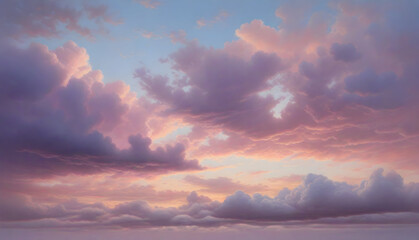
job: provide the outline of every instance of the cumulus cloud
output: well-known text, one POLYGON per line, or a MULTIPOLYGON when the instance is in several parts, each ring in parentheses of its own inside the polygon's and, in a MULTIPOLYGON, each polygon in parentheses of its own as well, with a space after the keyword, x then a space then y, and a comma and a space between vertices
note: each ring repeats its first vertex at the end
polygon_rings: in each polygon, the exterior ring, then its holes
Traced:
POLYGON ((166 113, 183 114, 199 122, 206 122, 228 127, 240 131, 271 131, 270 127, 274 127, 275 119, 268 111, 276 105, 275 99, 268 97, 264 98, 259 96, 258 92, 269 88, 269 80, 279 73, 282 68, 281 59, 274 54, 268 54, 261 52, 255 53, 249 61, 232 56, 223 51, 205 48, 200 46, 195 42, 190 42, 183 48, 171 55, 175 69, 184 73, 189 77, 188 81, 177 81, 179 85, 173 86, 169 85, 169 79, 164 76, 153 76, 144 68, 136 70, 135 76, 141 79, 140 83, 150 95, 171 107, 166 113), (259 120, 266 122, 264 126, 256 124, 259 120), (189 87, 188 91, 184 91, 184 87, 189 87))
POLYGON ((394 172, 383 174, 383 169, 378 169, 366 180, 362 181, 360 185, 350 185, 344 182, 335 182, 321 175, 310 174, 305 177, 301 185, 291 190, 286 188, 282 190, 274 198, 257 194, 251 196, 241 191, 229 196, 222 202, 212 201, 206 197, 193 192, 187 197, 188 202, 184 206, 164 208, 150 206, 146 201, 134 201, 120 204, 111 209, 100 204, 85 204, 74 201, 67 202, 54 206, 35 205, 30 199, 16 197, 12 199, 10 195, 0 201, 0 211, 2 218, 1 227, 38 226, 47 218, 54 219, 55 223, 49 222, 47 227, 58 227, 87 226, 91 225, 130 228, 139 228, 161 226, 171 226, 190 225, 207 227, 241 223, 258 225, 297 224, 347 224, 370 223, 378 224, 395 223, 417 223, 418 219, 417 214, 419 210, 419 183, 404 184, 401 176, 394 172), (20 210, 15 212, 16 207, 20 210))
POLYGON ((130 111, 140 104, 148 105, 146 101, 142 103, 139 99, 128 97, 124 90, 113 83, 105 84, 101 82, 102 75, 90 70, 87 52, 72 42, 68 42, 64 46, 52 51, 42 44, 33 44, 24 49, 11 45, 1 46, 0 89, 2 102, 0 106, 2 123, 0 133, 2 174, 21 174, 30 176, 55 175, 74 173, 78 174, 113 171, 163 172, 173 170, 202 169, 196 160, 185 160, 185 147, 179 143, 150 149, 151 140, 137 132, 132 132, 128 139, 128 146, 123 149, 118 148, 109 136, 105 136, 101 131, 108 132, 120 126, 130 111))
POLYGON ((401 1, 397 4, 389 2, 382 4, 367 2, 336 2, 329 6, 338 13, 333 18, 322 11, 318 11, 309 4, 303 8, 295 1, 282 5, 276 14, 283 20, 278 28, 265 25, 261 20, 254 20, 241 26, 236 32, 239 39, 225 44, 224 48, 214 49, 201 46, 196 41, 188 43, 182 48, 170 55, 173 70, 184 76, 183 80, 154 75, 140 68, 135 74, 141 79, 140 83, 149 95, 169 107, 165 114, 177 115, 199 127, 223 131, 230 138, 220 139, 210 135, 209 145, 202 145, 190 150, 197 156, 238 154, 264 156, 274 159, 292 156, 307 158, 368 161, 389 163, 396 167, 416 167, 418 149, 418 102, 417 65, 419 61, 416 43, 419 39, 417 17, 414 13, 418 6, 410 1, 401 1), (306 17, 301 20, 293 20, 293 14, 306 17))
POLYGON ((224 218, 230 218, 248 220, 274 220, 278 221, 321 218, 386 212, 414 212, 418 210, 419 205, 413 200, 417 198, 418 184, 412 184, 404 185, 402 177, 394 172, 383 175, 383 170, 379 169, 374 172, 369 179, 364 181, 358 186, 352 186, 343 182, 334 182, 321 175, 310 174, 306 176, 302 184, 293 190, 284 189, 274 198, 272 198, 258 194, 250 196, 242 192, 237 192, 233 195, 229 196, 216 211, 216 216, 221 216, 224 218))
MULTIPOLYGON (((186 157, 186 144, 177 143, 164 146, 153 146, 148 134, 152 126, 161 131, 161 124, 174 115, 195 126, 185 140, 194 155, 209 156, 236 153, 277 159, 288 156, 304 158, 371 161, 416 170, 419 136, 418 89, 419 37, 418 4, 407 1, 382 4, 370 2, 337 2, 332 5, 337 14, 332 18, 323 13, 313 13, 305 19, 293 19, 291 15, 303 16, 314 10, 309 6, 298 11, 293 4, 280 8, 275 14, 284 20, 278 28, 269 26, 259 19, 243 24, 236 32, 238 40, 227 43, 220 49, 201 46, 197 41, 187 41, 183 30, 165 36, 184 45, 168 57, 175 77, 156 75, 141 67, 135 73, 141 85, 156 102, 136 97, 123 82, 103 83, 101 72, 90 68, 87 51, 71 41, 54 50, 35 43, 23 48, 0 41, 0 196, 0 222, 0 227, 82 227, 97 226, 132 228, 163 226, 214 226, 245 223, 254 225, 328 223, 417 223, 419 192, 417 183, 405 184, 401 176, 393 172, 385 174, 379 169, 358 186, 333 181, 321 175, 307 175, 300 186, 293 189, 284 189, 275 197, 244 193, 259 190, 262 186, 245 185, 226 178, 206 179, 190 176, 184 179, 211 192, 224 192, 242 188, 219 203, 194 192, 187 197, 187 203, 179 207, 155 207, 143 200, 155 201, 186 194, 182 192, 158 192, 152 187, 123 188, 119 190, 138 191, 148 195, 137 201, 120 203, 114 207, 70 201, 58 203, 39 203, 26 181, 59 176, 130 172, 145 176, 177 171, 204 169, 197 161, 186 157), (22 184, 21 189, 11 190, 6 177, 22 184), (216 137, 221 130, 226 137, 216 137)), ((85 17, 100 26, 105 23, 118 24, 105 6, 85 6, 83 10, 68 7, 54 1, 6 1, 0 13, 0 32, 3 37, 20 40, 26 37, 58 37, 61 27, 88 37, 92 36, 92 29, 82 26, 80 19, 85 17)), ((48 189, 74 191, 76 196, 86 195, 73 189, 82 185, 66 186, 56 185, 48 189)), ((142 1, 145 7, 155 8, 157 1, 142 1)), ((299 175, 276 180, 294 182, 299 175)), ((134 195, 128 194, 118 199, 132 199, 134 195)), ((119 193, 114 187, 107 190, 119 193)))

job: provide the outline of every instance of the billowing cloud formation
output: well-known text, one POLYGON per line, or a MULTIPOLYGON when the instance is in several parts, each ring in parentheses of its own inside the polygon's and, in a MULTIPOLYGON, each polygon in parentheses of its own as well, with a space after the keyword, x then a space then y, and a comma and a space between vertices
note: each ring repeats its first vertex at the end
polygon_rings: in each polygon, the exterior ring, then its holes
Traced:
MULTIPOLYGON (((238 39, 219 49, 203 46, 196 40, 189 41, 184 30, 162 35, 183 46, 161 62, 170 63, 173 70, 169 76, 155 75, 143 67, 134 72, 147 95, 139 99, 124 82, 104 83, 102 73, 91 68, 87 51, 70 41, 52 51, 38 43, 27 45, 31 37, 49 38, 61 36, 63 30, 91 38, 96 27, 102 32, 104 23, 119 24, 104 5, 87 5, 72 7, 53 1, 19 1, 2 1, 0 19, 0 228, 15 227, 70 227, 142 228, 168 226, 223 226, 231 224, 273 225, 280 224, 319 224, 390 223, 419 224, 419 183, 405 183, 399 174, 378 170, 358 186, 330 180, 324 176, 312 174, 273 178, 260 185, 245 184, 229 178, 210 174, 213 178, 201 178, 191 173, 182 179, 202 192, 217 196, 242 189, 219 202, 193 192, 187 198, 187 203, 179 207, 156 207, 156 202, 168 205, 184 197, 190 189, 175 189, 181 176, 149 180, 157 185, 144 184, 144 178, 170 172, 202 170, 197 160, 188 159, 236 153, 266 159, 280 159, 287 156, 298 158, 369 161, 417 170, 417 157, 419 153, 419 100, 418 93, 419 38, 418 3, 409 1, 388 2, 382 3, 337 1, 330 4, 331 11, 291 1, 277 9, 276 14, 282 21, 279 27, 268 26, 261 20, 253 20, 240 26, 235 33, 238 39), (161 137, 178 126, 171 125, 175 119, 192 130, 182 135, 174 131, 176 142, 167 145, 153 144, 151 138, 161 137), (293 189, 282 189, 275 198, 261 194, 271 182, 294 183, 301 179, 304 183, 293 189), (69 200, 69 194, 78 199, 69 200)), ((216 23, 228 14, 222 13, 213 20, 203 21, 199 25, 216 23)), ((155 9, 159 1, 140 1, 146 7, 155 9)), ((168 138, 156 141, 169 142, 168 138)))
MULTIPOLYGON (((164 172, 172 170, 201 169, 196 160, 185 160, 185 147, 180 144, 150 149, 151 140, 141 135, 137 128, 128 139, 128 148, 120 149, 113 143, 111 138, 102 133, 112 133, 112 130, 120 128, 124 121, 143 104, 147 106, 147 101, 143 101, 129 94, 129 88, 121 82, 106 84, 101 82, 102 74, 98 71, 90 71, 87 52, 71 41, 51 52, 45 45, 33 44, 24 50, 11 45, 0 46, 0 99, 0 117, 2 124, 0 131, 1 175, 20 174, 32 176, 58 175, 72 173, 79 174, 112 171, 164 172)), ((142 115, 137 115, 136 121, 143 119, 142 115)), ((138 122, 138 127, 145 123, 138 122)))
POLYGON ((7 0, 1 2, 0 13, 0 34, 3 37, 9 37, 15 39, 20 39, 24 37, 58 37, 62 31, 61 26, 62 24, 66 30, 73 31, 81 35, 89 38, 93 38, 93 30, 80 24, 83 16, 86 15, 87 19, 94 20, 101 28, 104 22, 112 24, 118 24, 122 21, 114 18, 108 11, 107 6, 103 5, 94 6, 87 5, 80 9, 66 5, 62 2, 47 0, 24 1, 20 0, 7 0))
POLYGON ((100 204, 84 204, 73 201, 54 206, 36 205, 28 199, 19 196, 2 198, 0 205, 1 226, 6 227, 41 227, 46 225, 50 227, 95 226, 138 228, 158 226, 177 226, 182 225, 215 226, 229 224, 243 223, 261 225, 319 223, 329 223, 335 218, 339 219, 336 223, 346 224, 357 223, 417 223, 419 207, 419 183, 404 184, 401 176, 394 172, 390 172, 384 175, 382 169, 378 169, 357 187, 343 182, 335 182, 323 176, 311 174, 307 175, 301 185, 292 190, 284 189, 274 198, 257 194, 250 196, 241 191, 229 196, 221 203, 199 195, 193 192, 187 198, 187 204, 177 208, 156 208, 143 201, 136 201, 119 204, 113 208, 109 208, 100 204))
POLYGON ((272 198, 256 194, 252 197, 242 192, 237 192, 233 195, 228 197, 216 211, 216 216, 220 216, 224 218, 228 218, 248 220, 272 220, 281 221, 286 220, 315 219, 325 217, 333 217, 374 213, 389 212, 401 212, 418 211, 419 204, 417 204, 419 185, 415 184, 403 185, 403 180, 400 175, 393 172, 383 175, 383 170, 379 169, 372 174, 369 180, 362 182, 360 186, 352 186, 342 182, 334 182, 321 175, 310 174, 305 177, 303 184, 292 190, 284 189, 274 198, 272 198))
POLYGON ((268 80, 276 75, 282 69, 281 60, 274 54, 268 54, 261 52, 256 53, 247 61, 230 55, 226 52, 202 47, 192 42, 171 56, 175 63, 174 68, 187 74, 190 78, 187 82, 179 80, 175 88, 169 85, 169 79, 163 76, 152 76, 144 69, 138 69, 136 73, 137 77, 141 78, 141 84, 152 96, 169 104, 172 108, 169 112, 176 113, 181 113, 200 122, 208 122, 242 131, 270 131, 276 121, 269 111, 275 104, 273 97, 261 98, 257 93, 269 88, 268 80), (264 126, 256 124, 259 120, 267 123, 264 126), (190 88, 186 91, 182 89, 190 88))
POLYGON ((239 40, 227 43, 224 48, 215 50, 202 47, 196 42, 190 42, 170 56, 173 67, 184 78, 170 79, 164 76, 154 76, 140 68, 135 75, 141 78, 141 84, 149 95, 170 107, 167 113, 183 116, 185 120, 203 128, 212 129, 217 128, 230 137, 225 139, 210 138, 209 145, 203 145, 193 151, 198 156, 238 153, 245 155, 263 156, 276 159, 291 156, 305 158, 372 161, 391 164, 396 167, 418 166, 417 162, 419 137, 418 112, 418 74, 419 54, 417 46, 419 27, 416 11, 419 6, 411 1, 388 2, 384 4, 369 2, 342 2, 331 4, 338 14, 333 18, 323 12, 318 12, 309 4, 304 9, 298 4, 283 5, 276 13, 283 21, 278 29, 265 25, 260 19, 244 24, 236 32, 239 40), (294 20, 294 16, 305 15, 307 20, 294 20))

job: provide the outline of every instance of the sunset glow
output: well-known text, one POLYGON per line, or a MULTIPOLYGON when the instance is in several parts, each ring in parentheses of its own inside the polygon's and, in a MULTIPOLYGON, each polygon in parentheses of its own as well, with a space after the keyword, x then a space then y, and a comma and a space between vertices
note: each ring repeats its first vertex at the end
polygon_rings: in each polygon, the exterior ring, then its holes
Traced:
POLYGON ((46 0, 0 0, 0 240, 101 239, 105 240, 170 239, 277 239, 290 240, 307 239, 340 240, 348 239, 415 240, 419 231, 419 1, 327 0, 230 0, 226 1, 200 0, 123 0, 62 1, 46 0))

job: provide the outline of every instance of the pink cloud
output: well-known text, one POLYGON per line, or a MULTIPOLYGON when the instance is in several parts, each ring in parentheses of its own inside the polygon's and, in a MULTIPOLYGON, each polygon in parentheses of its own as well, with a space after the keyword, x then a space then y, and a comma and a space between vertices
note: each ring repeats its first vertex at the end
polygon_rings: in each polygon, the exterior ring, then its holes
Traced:
POLYGON ((112 208, 107 207, 102 204, 86 204, 73 200, 54 205, 38 204, 25 196, 8 194, 6 198, 0 199, 0 217, 2 221, 0 225, 4 228, 11 227, 50 227, 83 227, 104 226, 116 228, 146 228, 162 226, 194 226, 209 227, 238 224, 259 225, 294 225, 317 224, 352 224, 369 223, 379 224, 414 223, 418 222, 417 214, 419 198, 418 183, 404 184, 401 176, 394 172, 384 174, 381 168, 372 173, 370 177, 359 185, 350 185, 344 182, 335 182, 323 176, 311 174, 307 175, 299 186, 291 190, 284 188, 274 197, 264 196, 260 194, 249 195, 241 191, 226 197, 223 202, 212 201, 204 196, 200 196, 193 192, 187 197, 187 203, 179 207, 152 207, 147 202, 138 200, 119 204, 112 208))
POLYGON ((98 174, 90 176, 70 175, 62 177, 57 176, 52 179, 35 179, 37 178, 12 180, 6 179, 1 179, 0 185, 3 194, 12 195, 22 195, 29 196, 35 202, 39 202, 53 204, 68 200, 70 192, 71 198, 86 202, 101 202, 105 204, 114 204, 130 201, 134 201, 140 199, 151 202, 154 204, 174 205, 185 200, 189 192, 177 190, 158 190, 153 185, 138 184, 138 175, 126 173, 124 174, 116 174, 112 175, 104 174, 98 174))
POLYGON ((227 11, 223 10, 222 9, 219 13, 210 20, 205 20, 207 19, 202 18, 196 21, 198 28, 201 28, 206 26, 210 26, 218 22, 223 21, 230 15, 227 11))
POLYGON ((120 19, 116 19, 113 15, 108 12, 108 7, 105 5, 99 5, 95 6, 91 5, 85 5, 84 7, 86 12, 89 19, 94 20, 99 24, 103 24, 100 22, 103 21, 110 24, 117 25, 121 24, 124 22, 120 19))
POLYGON ((183 179, 188 183, 200 187, 204 187, 200 191, 208 193, 229 193, 234 192, 238 190, 242 190, 248 192, 253 192, 266 190, 267 187, 262 185, 255 185, 243 184, 239 182, 233 181, 232 179, 224 177, 220 177, 216 178, 208 179, 201 178, 197 176, 192 175, 188 175, 183 179))
MULTIPOLYGON (((238 224, 262 225, 418 223, 419 199, 418 183, 404 183, 402 177, 394 172, 385 174, 379 169, 359 185, 333 181, 324 176, 311 174, 304 177, 295 175, 270 179, 268 189, 278 182, 294 185, 301 179, 303 183, 293 189, 284 189, 275 197, 261 195, 266 185, 245 184, 225 177, 203 178, 189 174, 184 180, 208 193, 233 193, 220 203, 193 192, 187 198, 187 203, 179 207, 157 207, 145 201, 156 202, 171 201, 186 197, 186 191, 169 190, 161 191, 152 186, 136 185, 118 186, 108 182, 100 188, 99 183, 70 179, 79 176, 128 173, 146 177, 175 172, 204 170, 196 159, 233 154, 279 160, 285 157, 322 160, 353 161, 387 164, 399 169, 417 170, 419 134, 418 59, 419 26, 415 9, 408 1, 399 3, 339 2, 333 5, 336 11, 335 18, 316 12, 303 21, 290 16, 304 16, 314 9, 297 8, 291 3, 275 12, 283 21, 279 27, 269 26, 259 19, 243 24, 236 32, 238 40, 226 43, 222 49, 201 46, 197 40, 188 41, 184 30, 165 34, 175 43, 183 43, 182 47, 166 58, 174 73, 169 76, 157 75, 144 68, 137 69, 135 73, 147 95, 139 99, 123 81, 104 83, 101 71, 91 69, 88 52, 71 41, 54 50, 35 43, 23 48, 0 40, 0 166, 0 194, 5 197, 0 199, 0 227, 88 227, 139 228, 170 226, 196 226, 207 227, 238 224), (177 127, 176 122, 193 128, 190 132, 165 145, 152 143, 152 138, 162 137, 177 127), (116 207, 66 200, 69 192, 76 197, 121 202, 116 207), (69 176, 71 183, 53 183, 58 177, 69 176), (252 196, 237 190, 259 192, 252 196), (283 105, 277 116, 272 111, 283 105), (35 185, 45 179, 47 186, 35 185)), ((100 27, 103 23, 118 24, 105 6, 88 6, 80 10, 49 1, 35 2, 0 11, 2 37, 21 40, 25 37, 60 37, 58 25, 91 38, 93 30, 80 25, 80 18, 86 16, 100 27), (27 18, 27 12, 33 12, 33 16, 27 18), (34 4, 44 6, 34 9, 34 4)), ((145 7, 156 8, 158 1, 142 1, 145 7)), ((211 21, 201 21, 202 26, 222 20, 222 15, 211 21)))
POLYGON ((92 40, 97 29, 93 29, 81 25, 81 17, 86 16, 89 20, 94 20, 97 26, 103 31, 103 22, 114 24, 118 24, 122 22, 119 18, 118 21, 112 14, 108 13, 108 8, 104 5, 87 5, 80 9, 63 4, 62 2, 37 0, 28 2, 19 0, 8 0, 4 2, 0 11, 0 20, 2 24, 0 27, 0 32, 3 37, 15 39, 21 39, 25 37, 59 37, 62 33, 59 27, 62 24, 67 30, 75 32, 92 40))
POLYGON ((154 9, 161 5, 161 2, 156 0, 140 0, 136 1, 138 2, 142 5, 147 8, 154 9))
MULTIPOLYGON (((196 144, 190 151, 200 157, 233 154, 238 154, 276 158, 289 157, 379 162, 398 168, 416 167, 418 150, 417 95, 418 85, 416 79, 418 73, 414 65, 419 62, 416 43, 419 38, 416 21, 408 2, 397 4, 387 3, 379 6, 374 15, 367 14, 377 4, 371 3, 339 3, 334 5, 338 12, 336 18, 316 12, 307 17, 308 22, 292 22, 285 14, 294 10, 279 10, 279 14, 284 20, 278 28, 265 25, 260 19, 242 25, 236 32, 239 40, 225 44, 225 48, 217 49, 201 47, 198 42, 191 42, 169 56, 173 64, 172 69, 186 75, 187 80, 178 85, 167 85, 172 80, 165 76, 154 76, 143 69, 137 72, 141 84, 150 96, 168 106, 165 114, 181 116, 184 120, 200 127, 222 131, 231 137, 222 140, 210 135, 205 141, 209 144, 196 144), (275 89, 281 89, 281 93, 287 93, 291 98, 278 97, 275 89), (272 111, 279 105, 284 106, 276 117, 272 111), (188 92, 183 89, 190 86, 188 92)), ((314 10, 301 9, 305 14, 314 10)))
POLYGON ((146 69, 138 69, 135 75, 141 79, 141 83, 150 95, 173 107, 167 111, 172 113, 175 108, 177 113, 183 113, 192 119, 196 118, 197 121, 210 122, 220 126, 226 126, 234 128, 239 131, 246 131, 250 128, 264 128, 262 129, 253 129, 253 131, 270 131, 269 127, 273 126, 275 122, 274 118, 270 115, 269 111, 276 104, 272 98, 264 98, 257 96, 258 92, 269 88, 268 80, 281 71, 281 59, 274 54, 257 53, 248 61, 233 57, 222 51, 207 49, 191 42, 170 57, 174 62, 174 69, 184 72, 191 80, 185 85, 180 85, 173 88, 167 84, 168 78, 164 76, 152 76, 146 69), (258 118, 273 122, 262 126, 254 125, 258 118), (187 93, 181 89, 186 86, 192 87, 187 93), (237 108, 242 109, 236 112, 237 108))
POLYGON ((141 34, 142 37, 149 39, 159 39, 163 37, 161 36, 160 35, 153 32, 145 31, 144 30, 141 34))
MULTIPOLYGON (((123 132, 121 124, 135 120, 136 126, 147 125, 138 121, 148 117, 132 118, 145 111, 138 112, 138 106, 147 106, 147 101, 138 99, 129 94, 129 88, 122 82, 104 84, 101 80, 101 74, 90 70, 87 52, 70 41, 54 51, 50 51, 45 45, 33 44, 24 50, 9 44, 0 47, 2 54, 0 72, 1 79, 0 86, 2 93, 1 118, 5 121, 0 130, 1 153, 3 157, 0 161, 4 167, 0 170, 2 174, 21 175, 28 177, 63 175, 71 173, 81 174, 120 171, 135 171, 153 174, 176 170, 202 169, 197 160, 185 160, 185 147, 181 144, 173 144, 151 148, 151 139, 141 134, 139 127, 127 137, 127 147, 121 149, 114 144, 111 137, 104 135, 104 133, 114 134, 123 132), (11 167, 15 171, 7 171, 11 167)), ((128 124, 125 129, 132 129, 128 124)))

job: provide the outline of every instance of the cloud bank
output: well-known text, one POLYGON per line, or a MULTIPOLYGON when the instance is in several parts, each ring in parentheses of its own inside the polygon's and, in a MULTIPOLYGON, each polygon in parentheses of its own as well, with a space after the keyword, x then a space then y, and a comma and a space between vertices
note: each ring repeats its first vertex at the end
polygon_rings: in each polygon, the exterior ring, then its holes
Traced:
POLYGON ((213 201, 206 197, 193 192, 187 197, 187 204, 177 208, 173 207, 166 208, 150 206, 146 201, 135 201, 123 203, 111 208, 99 203, 95 204, 84 204, 74 201, 65 202, 54 206, 35 204, 29 199, 16 195, 10 195, 0 201, 0 226, 5 227, 90 227, 145 228, 163 226, 193 226, 210 227, 235 224, 266 225, 291 224, 360 224, 419 223, 419 183, 404 184, 401 176, 394 172, 383 174, 383 169, 378 169, 366 180, 362 181, 360 185, 350 185, 344 182, 335 182, 321 175, 308 174, 301 184, 294 189, 290 190, 286 188, 280 191, 274 198, 257 194, 251 196, 239 191, 227 197, 223 202, 213 201))

